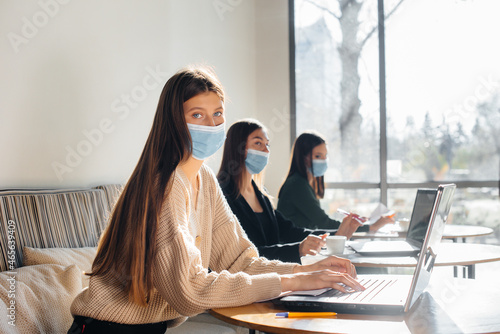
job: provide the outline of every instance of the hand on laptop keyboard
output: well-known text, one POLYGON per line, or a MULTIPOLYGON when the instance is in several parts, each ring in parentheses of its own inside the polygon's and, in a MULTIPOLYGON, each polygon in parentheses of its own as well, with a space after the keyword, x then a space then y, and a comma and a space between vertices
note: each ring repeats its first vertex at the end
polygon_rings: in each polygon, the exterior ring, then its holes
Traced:
POLYGON ((330 257, 309 265, 299 265, 294 268, 294 274, 286 275, 281 275, 281 280, 282 292, 286 291, 309 290, 328 288, 332 288, 346 293, 346 287, 357 291, 361 291, 365 289, 356 279, 356 271, 351 262, 347 259, 339 258, 331 255, 330 257))
POLYGON ((329 269, 336 272, 342 273, 346 273, 355 279, 357 276, 356 269, 350 260, 333 256, 329 256, 329 257, 309 265, 298 266, 300 267, 296 272, 315 271, 326 269, 329 269))
POLYGON ((308 272, 304 272, 286 275, 281 275, 281 282, 282 292, 289 291, 306 290, 310 290, 326 288, 332 288, 346 293, 346 286, 357 291, 361 291, 365 288, 352 277, 345 273, 336 272, 328 269, 323 269, 323 270, 308 272))

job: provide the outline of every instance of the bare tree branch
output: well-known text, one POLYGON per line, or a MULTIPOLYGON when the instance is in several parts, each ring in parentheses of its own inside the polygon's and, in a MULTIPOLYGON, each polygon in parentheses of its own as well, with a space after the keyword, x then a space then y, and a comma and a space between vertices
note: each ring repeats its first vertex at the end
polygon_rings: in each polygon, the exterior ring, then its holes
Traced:
POLYGON ((385 16, 385 20, 386 19, 390 18, 399 7, 405 0, 400 0, 397 5, 393 7, 393 9, 385 16))
MULTIPOLYGON (((304 0, 304 1, 329 14, 338 20, 341 18, 332 11, 324 6, 320 5, 319 4, 312 0, 304 0)), ((376 26, 371 29, 359 44, 360 48, 363 48, 364 45, 377 30, 379 26, 376 26)), ((396 11, 405 0, 400 0, 385 17, 385 20, 389 19, 396 11)), ((347 6, 352 0, 345 3, 344 2, 343 7, 347 6)), ((342 6, 341 2, 339 0, 339 5, 341 5, 342 6)))
POLYGON ((337 19, 340 20, 340 17, 335 14, 334 12, 327 8, 318 4, 315 2, 311 0, 306 0, 303 2, 306 2, 322 10, 331 15, 337 19))
MULTIPOLYGON (((364 45, 377 30, 378 28, 378 26, 376 26, 372 28, 372 29, 365 37, 360 43, 360 44, 361 49, 364 45)), ((399 7, 405 0, 401 0, 396 4, 398 5, 394 6, 392 10, 385 16, 385 20, 389 19, 395 12, 399 7)))
MULTIPOLYGON (((377 31, 378 27, 379 26, 376 26, 371 29, 371 30, 359 44, 360 45, 360 49, 362 49, 367 41, 368 41, 373 34, 377 31)), ((405 0, 401 0, 403 1, 405 0)))

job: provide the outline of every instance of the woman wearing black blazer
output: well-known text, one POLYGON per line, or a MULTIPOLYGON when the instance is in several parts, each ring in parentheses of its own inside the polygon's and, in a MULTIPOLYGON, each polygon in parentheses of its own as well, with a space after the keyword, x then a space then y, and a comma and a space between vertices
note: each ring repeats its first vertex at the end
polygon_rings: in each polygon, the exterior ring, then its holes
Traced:
POLYGON ((313 255, 320 251, 325 244, 324 233, 330 233, 350 237, 357 227, 358 223, 351 216, 347 216, 343 221, 338 230, 311 230, 296 226, 279 212, 274 209, 262 185, 263 181, 263 170, 267 163, 269 155, 269 141, 265 127, 259 121, 247 119, 235 123, 228 129, 221 166, 217 176, 227 201, 249 238, 257 247, 261 256, 288 262, 300 262, 300 257, 309 254, 313 255), (311 233, 324 235, 319 236, 311 233))

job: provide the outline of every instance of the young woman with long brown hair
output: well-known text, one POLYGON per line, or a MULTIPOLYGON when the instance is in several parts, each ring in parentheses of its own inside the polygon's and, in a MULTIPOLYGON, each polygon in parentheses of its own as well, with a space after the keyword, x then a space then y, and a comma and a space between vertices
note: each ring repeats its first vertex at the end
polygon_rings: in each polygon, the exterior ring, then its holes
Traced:
POLYGON ((167 327, 177 326, 187 318, 214 307, 232 307, 278 296, 282 291, 313 289, 327 287, 345 290, 341 283, 356 289, 364 289, 355 279, 355 269, 348 260, 331 257, 311 266, 304 266, 259 258, 255 247, 247 238, 227 204, 213 173, 203 162, 220 148, 224 141, 224 95, 222 87, 211 70, 193 68, 181 70, 168 80, 162 92, 150 134, 142 154, 113 211, 109 224, 100 241, 92 269, 89 287, 77 296, 71 307, 75 320, 68 333, 163 333, 167 327))

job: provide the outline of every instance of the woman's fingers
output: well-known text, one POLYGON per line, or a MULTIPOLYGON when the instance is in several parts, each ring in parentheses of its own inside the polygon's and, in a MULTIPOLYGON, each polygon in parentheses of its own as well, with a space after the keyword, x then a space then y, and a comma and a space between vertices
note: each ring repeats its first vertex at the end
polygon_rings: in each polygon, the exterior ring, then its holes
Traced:
POLYGON ((353 264, 349 264, 345 267, 341 266, 332 266, 330 269, 337 272, 341 273, 345 273, 355 278, 357 277, 357 273, 354 265, 353 264))
POLYGON ((350 218, 351 216, 351 222, 356 228, 363 225, 363 224, 367 219, 368 218, 358 216, 351 213, 350 218))
POLYGON ((329 257, 319 262, 320 264, 324 265, 324 269, 328 269, 328 267, 337 266, 341 267, 345 269, 344 271, 349 273, 351 270, 351 261, 348 259, 343 258, 335 256, 329 256, 329 257))
POLYGON ((344 272, 355 278, 357 277, 357 273, 354 265, 349 261, 349 262, 344 264, 344 268, 345 270, 344 272))
POLYGON ((305 249, 301 254, 301 256, 307 255, 311 255, 313 256, 317 255, 318 252, 310 248, 305 248, 305 249))
POLYGON ((357 274, 355 266, 351 262, 350 260, 334 256, 330 256, 327 258, 310 265, 300 267, 302 273, 303 272, 321 271, 326 269, 338 273, 344 273, 356 279, 357 274))
POLYGON ((321 237, 313 235, 309 235, 302 241, 299 247, 299 252, 301 256, 308 255, 313 255, 317 254, 326 243, 325 242, 321 237))
POLYGON ((374 232, 375 231, 388 224, 392 224, 395 223, 395 218, 393 217, 381 217, 381 218, 377 220, 374 224, 370 226, 370 231, 374 232))
POLYGON ((306 239, 307 241, 313 245, 314 245, 315 248, 320 249, 327 244, 321 236, 312 235, 312 234, 306 237, 306 239))
POLYGON ((357 222, 352 213, 344 218, 337 232, 336 231, 336 235, 343 235, 347 237, 349 240, 352 235, 362 224, 358 221, 357 222))
POLYGON ((332 272, 327 275, 333 280, 333 283, 331 287, 341 291, 344 292, 348 292, 348 288, 347 290, 346 287, 350 287, 352 289, 356 291, 362 291, 366 289, 355 279, 349 275, 345 273, 343 273, 345 274, 332 272), (343 286, 338 283, 341 283, 345 286, 343 286))
POLYGON ((314 271, 318 270, 329 269, 338 272, 352 274, 352 264, 350 260, 342 258, 335 256, 330 256, 326 258, 315 263, 311 265, 309 271, 314 271))
POLYGON ((324 288, 332 288, 337 289, 343 292, 348 292, 349 290, 360 291, 365 289, 356 279, 349 274, 337 272, 330 269, 324 269, 318 271, 298 273, 287 275, 281 275, 282 291, 306 290, 310 290, 324 288))

